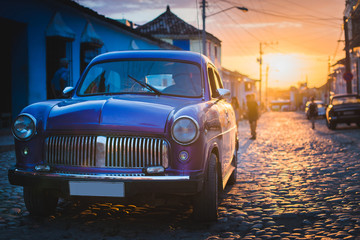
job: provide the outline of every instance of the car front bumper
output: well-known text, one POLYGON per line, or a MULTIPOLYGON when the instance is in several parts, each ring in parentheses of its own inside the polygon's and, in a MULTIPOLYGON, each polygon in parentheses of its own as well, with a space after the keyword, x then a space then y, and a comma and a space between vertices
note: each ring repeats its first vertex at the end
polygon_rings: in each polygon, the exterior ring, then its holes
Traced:
POLYGON ((97 186, 101 188, 109 186, 110 187, 117 185, 122 188, 123 194, 117 197, 130 197, 139 194, 155 193, 168 194, 194 194, 200 191, 203 185, 203 174, 198 173, 189 175, 179 176, 168 176, 164 175, 160 176, 150 176, 136 175, 132 176, 126 175, 102 174, 79 174, 65 173, 43 172, 37 172, 24 170, 14 167, 8 170, 8 174, 9 182, 14 185, 36 187, 47 189, 52 189, 58 191, 61 195, 68 196, 84 196, 107 197, 107 195, 98 194, 99 191, 94 191, 97 189, 90 189, 88 194, 85 195, 74 193, 74 184, 80 184, 80 186, 97 186))

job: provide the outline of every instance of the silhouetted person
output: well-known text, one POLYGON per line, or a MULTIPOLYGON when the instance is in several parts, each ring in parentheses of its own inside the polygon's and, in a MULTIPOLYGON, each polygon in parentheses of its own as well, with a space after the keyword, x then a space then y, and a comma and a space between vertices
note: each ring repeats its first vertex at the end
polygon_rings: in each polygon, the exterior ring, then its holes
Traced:
POLYGON ((314 101, 314 97, 311 97, 311 103, 309 105, 309 118, 312 124, 312 129, 315 129, 315 122, 316 118, 318 115, 318 110, 317 105, 314 101))
POLYGON ((255 100, 255 96, 252 94, 251 94, 247 96, 247 115, 250 127, 252 137, 249 139, 255 140, 256 138, 256 133, 257 121, 259 117, 259 111, 257 102, 255 100))
POLYGON ((55 98, 60 98, 63 96, 62 93, 63 89, 67 86, 69 85, 69 72, 68 67, 69 63, 68 59, 64 58, 63 58, 61 59, 60 60, 60 67, 55 73, 51 81, 51 91, 54 99, 55 98))

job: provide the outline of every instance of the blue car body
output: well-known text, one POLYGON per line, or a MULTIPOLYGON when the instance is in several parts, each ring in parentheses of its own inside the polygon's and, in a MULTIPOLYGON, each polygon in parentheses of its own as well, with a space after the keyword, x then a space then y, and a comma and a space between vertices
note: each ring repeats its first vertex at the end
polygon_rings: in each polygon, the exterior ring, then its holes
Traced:
POLYGON ((194 210, 200 219, 211 220, 216 219, 217 199, 217 189, 223 189, 228 181, 234 182, 236 178, 237 129, 234 112, 227 100, 229 92, 223 89, 223 84, 215 67, 207 58, 200 54, 183 51, 130 51, 103 54, 93 59, 74 89, 70 89, 70 98, 44 101, 25 107, 15 122, 13 128, 17 161, 15 166, 9 170, 9 179, 12 184, 24 186, 24 199, 27 207, 32 214, 47 214, 55 208, 58 197, 78 196, 87 197, 127 197, 139 194, 169 193, 190 195, 197 199, 194 210), (181 83, 186 90, 179 93, 168 91, 175 83, 175 78, 183 74, 190 79, 181 83), (32 199, 39 199, 39 202, 54 199, 51 206, 42 207, 33 203, 32 199), (214 204, 204 210, 203 202, 208 198, 213 200, 214 204), (209 170, 209 160, 215 161, 215 170, 209 170), (209 183, 209 175, 217 177, 213 182, 209 183))

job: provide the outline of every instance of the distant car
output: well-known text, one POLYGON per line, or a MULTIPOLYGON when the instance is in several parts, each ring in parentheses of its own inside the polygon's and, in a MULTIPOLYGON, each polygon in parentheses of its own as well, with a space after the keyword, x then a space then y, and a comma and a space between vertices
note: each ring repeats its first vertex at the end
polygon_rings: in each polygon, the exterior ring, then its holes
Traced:
POLYGON ((290 111, 290 106, 288 105, 282 105, 281 108, 282 113, 283 112, 290 111))
POLYGON ((335 95, 330 97, 330 103, 326 110, 326 119, 327 127, 332 130, 336 128, 337 124, 341 123, 345 123, 349 125, 352 123, 356 123, 360 128, 360 96, 356 94, 343 94, 339 95, 335 95))
MULTIPOLYGON (((317 104, 318 112, 318 116, 323 117, 325 117, 326 111, 326 107, 323 101, 319 100, 317 100, 313 101, 317 104)), ((309 118, 309 106, 311 102, 312 101, 307 101, 305 107, 305 113, 308 120, 309 118)))
POLYGON ((235 114, 229 101, 230 91, 223 88, 223 83, 217 70, 208 58, 197 53, 186 51, 162 51, 128 51, 103 54, 92 60, 76 87, 65 88, 64 93, 70 98, 46 101, 33 104, 25 108, 15 120, 12 130, 15 138, 17 164, 8 171, 10 184, 24 186, 24 201, 29 212, 34 215, 47 215, 55 210, 59 197, 105 197, 124 198, 147 194, 152 196, 158 194, 174 194, 187 195, 193 198, 195 217, 200 220, 213 220, 217 219, 218 201, 218 191, 223 189, 227 183, 235 183, 237 170, 237 157, 238 141, 235 114))

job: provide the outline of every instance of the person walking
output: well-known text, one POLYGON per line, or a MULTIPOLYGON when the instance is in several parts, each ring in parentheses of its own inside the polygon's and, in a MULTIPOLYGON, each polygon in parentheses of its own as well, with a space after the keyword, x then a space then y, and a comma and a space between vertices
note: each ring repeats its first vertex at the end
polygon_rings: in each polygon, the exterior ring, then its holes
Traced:
POLYGON ((314 97, 311 97, 311 103, 309 105, 309 118, 312 124, 312 129, 315 129, 315 122, 316 118, 318 115, 318 110, 317 105, 314 101, 314 97))
POLYGON ((252 137, 250 139, 254 140, 256 139, 256 135, 257 121, 259 117, 259 111, 257 101, 256 103, 254 94, 249 94, 251 95, 247 95, 247 115, 250 127, 252 137))
POLYGON ((53 96, 51 97, 56 98, 61 98, 62 96, 62 92, 65 87, 68 86, 69 82, 69 72, 68 68, 69 62, 67 58, 61 58, 60 61, 60 67, 55 73, 51 81, 51 91, 53 96))

